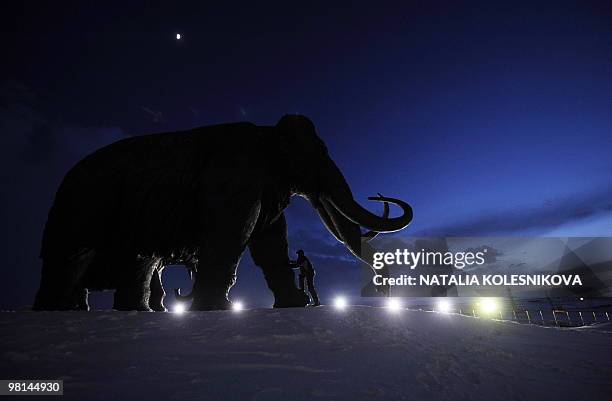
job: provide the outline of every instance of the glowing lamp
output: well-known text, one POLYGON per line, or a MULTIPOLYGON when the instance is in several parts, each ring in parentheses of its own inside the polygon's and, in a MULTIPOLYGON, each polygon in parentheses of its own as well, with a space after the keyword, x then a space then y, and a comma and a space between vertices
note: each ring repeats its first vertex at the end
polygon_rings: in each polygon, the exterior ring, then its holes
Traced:
POLYGON ((482 298, 479 303, 479 309, 481 313, 486 315, 490 315, 496 312, 499 308, 498 302, 495 299, 491 298, 482 298))
POLYGON ((180 303, 175 303, 173 307, 173 312, 177 314, 182 314, 185 312, 186 308, 185 309, 185 305, 186 304, 178 302, 180 303))
POLYGON ((348 303, 345 297, 341 296, 338 296, 334 299, 333 306, 336 308, 334 309, 343 310, 347 307, 348 303))
POLYGON ((243 310, 244 308, 244 306, 242 302, 238 301, 234 301, 233 303, 232 301, 232 310, 235 312, 239 312, 243 310))
POLYGON ((387 302, 386 303, 386 308, 391 312, 395 313, 401 310, 402 309, 402 305, 399 299, 395 298, 388 298, 387 302))
POLYGON ((440 300, 437 304, 437 311, 441 313, 450 313, 451 309, 451 304, 448 300, 444 299, 442 300, 440 300))

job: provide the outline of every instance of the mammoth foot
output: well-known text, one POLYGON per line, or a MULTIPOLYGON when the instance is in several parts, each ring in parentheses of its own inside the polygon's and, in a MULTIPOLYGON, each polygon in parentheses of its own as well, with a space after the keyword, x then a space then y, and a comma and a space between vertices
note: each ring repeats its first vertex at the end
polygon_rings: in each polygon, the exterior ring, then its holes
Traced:
POLYGON ((201 299, 203 300, 194 299, 190 309, 192 311, 201 311, 224 310, 228 310, 232 309, 232 303, 228 300, 224 298, 218 299, 211 298, 201 299))
POLYGON ((166 312, 167 310, 163 304, 151 304, 150 302, 149 307, 151 310, 158 312, 166 312))
POLYGON ((275 302, 273 306, 275 308, 303 307, 309 304, 310 300, 309 296, 303 291, 296 290, 290 294, 281 296, 275 295, 275 302))
POLYGON ((137 305, 132 306, 120 305, 119 306, 115 305, 114 304, 113 309, 119 311, 135 311, 152 312, 153 310, 147 306, 137 305))

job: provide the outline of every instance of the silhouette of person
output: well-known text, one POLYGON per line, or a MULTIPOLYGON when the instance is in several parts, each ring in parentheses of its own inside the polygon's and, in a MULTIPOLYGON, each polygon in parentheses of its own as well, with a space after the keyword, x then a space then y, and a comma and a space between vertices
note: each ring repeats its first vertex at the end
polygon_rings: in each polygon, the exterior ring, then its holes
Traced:
POLYGON ((298 286, 300 290, 304 291, 304 287, 305 281, 307 288, 308 292, 312 300, 314 306, 319 306, 320 304, 319 300, 314 284, 315 269, 309 259, 305 256, 304 251, 300 249, 296 252, 298 256, 297 260, 291 262, 292 268, 299 268, 298 286))

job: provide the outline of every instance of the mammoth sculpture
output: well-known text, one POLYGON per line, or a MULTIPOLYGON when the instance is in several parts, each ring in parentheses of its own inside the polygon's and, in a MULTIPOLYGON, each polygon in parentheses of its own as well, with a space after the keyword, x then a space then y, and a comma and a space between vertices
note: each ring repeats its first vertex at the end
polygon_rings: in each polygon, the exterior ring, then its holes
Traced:
POLYGON ((41 256, 43 262, 40 286, 33 306, 34 310, 60 310, 85 309, 88 289, 116 288, 114 308, 121 310, 151 310, 149 303, 152 290, 155 294, 160 269, 166 264, 187 262, 197 267, 192 292, 192 310, 229 309, 228 293, 236 280, 236 268, 247 245, 255 264, 261 268, 268 286, 275 298, 274 307, 305 306, 309 299, 297 287, 289 264, 286 221, 283 212, 293 194, 305 197, 313 205, 327 229, 355 255, 371 265, 373 251, 366 240, 381 232, 393 232, 404 228, 412 221, 412 208, 402 200, 380 196, 368 199, 398 205, 404 210, 400 217, 377 216, 356 203, 349 187, 308 118, 296 115, 284 116, 275 126, 258 126, 248 123, 214 125, 181 132, 156 134, 127 138, 100 149, 81 161, 68 172, 58 190, 43 233, 41 256), (364 234, 361 227, 371 231, 364 234))

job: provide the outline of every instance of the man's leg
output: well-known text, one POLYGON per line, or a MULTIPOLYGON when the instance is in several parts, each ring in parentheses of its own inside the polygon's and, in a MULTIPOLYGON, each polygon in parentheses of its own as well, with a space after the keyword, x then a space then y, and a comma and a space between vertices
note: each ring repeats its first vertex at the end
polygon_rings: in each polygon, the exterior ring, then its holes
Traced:
POLYGON ((316 292, 314 284, 314 275, 312 274, 307 276, 307 283, 308 291, 310 294, 312 298, 314 305, 315 306, 319 306, 320 304, 317 292, 316 292))

